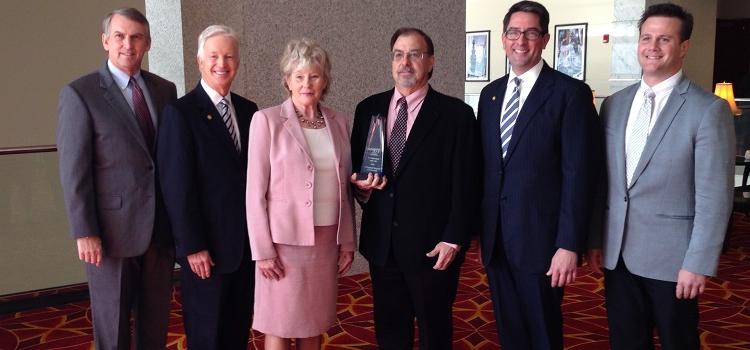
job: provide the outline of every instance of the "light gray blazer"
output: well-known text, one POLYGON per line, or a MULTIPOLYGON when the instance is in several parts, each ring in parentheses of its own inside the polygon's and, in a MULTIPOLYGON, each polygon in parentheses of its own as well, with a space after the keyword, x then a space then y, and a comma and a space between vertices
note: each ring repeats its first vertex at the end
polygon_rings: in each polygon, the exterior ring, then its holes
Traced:
MULTIPOLYGON (((57 139, 61 182, 72 238, 96 235, 101 237, 105 254, 115 257, 129 257, 142 255, 148 247, 155 228, 157 212, 157 203, 160 199, 157 190, 154 162, 133 113, 105 63, 99 70, 84 76, 63 87, 59 95, 57 139)), ((142 75, 158 116, 167 103, 176 99, 175 84, 143 70, 142 75)), ((169 230, 167 226, 157 229, 169 230)))
POLYGON ((605 140, 606 162, 605 195, 601 197, 599 212, 603 215, 600 227, 592 233, 591 245, 603 248, 605 269, 614 269, 621 254, 629 271, 639 276, 666 281, 676 281, 680 269, 705 275, 715 275, 732 205, 734 178, 735 133, 731 113, 725 101, 701 89, 690 80, 683 78, 674 89, 655 123, 634 173, 632 184, 626 185, 625 164, 625 131, 630 109, 638 84, 630 86, 606 99, 600 109, 605 140))

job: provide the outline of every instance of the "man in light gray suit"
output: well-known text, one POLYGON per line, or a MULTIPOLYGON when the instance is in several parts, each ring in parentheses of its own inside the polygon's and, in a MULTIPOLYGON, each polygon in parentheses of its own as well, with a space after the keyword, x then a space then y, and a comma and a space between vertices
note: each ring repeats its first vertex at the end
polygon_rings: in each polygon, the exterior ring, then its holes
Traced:
POLYGON ((601 108, 606 154, 606 174, 601 199, 601 223, 592 235, 589 262, 596 271, 604 267, 607 308, 612 349, 653 349, 653 327, 657 328, 662 349, 699 349, 697 296, 703 292, 707 277, 715 274, 732 204, 735 138, 732 118, 726 102, 703 90, 685 77, 682 68, 692 29, 692 16, 679 6, 671 4, 656 4, 646 9, 639 23, 640 32, 637 54, 643 73, 641 82, 626 88, 606 99, 601 108))
POLYGON ((160 112, 167 103, 176 99, 176 89, 173 83, 140 69, 143 57, 150 47, 149 25, 145 16, 136 9, 128 8, 114 11, 103 20, 102 44, 109 57, 101 68, 70 83, 61 90, 58 109, 59 119, 57 138, 61 180, 71 233, 77 244, 79 259, 85 262, 91 300, 95 342, 98 349, 129 349, 131 310, 135 319, 135 349, 163 349, 165 345, 171 294, 171 277, 174 261, 174 249, 154 166, 154 137, 158 125, 160 112))

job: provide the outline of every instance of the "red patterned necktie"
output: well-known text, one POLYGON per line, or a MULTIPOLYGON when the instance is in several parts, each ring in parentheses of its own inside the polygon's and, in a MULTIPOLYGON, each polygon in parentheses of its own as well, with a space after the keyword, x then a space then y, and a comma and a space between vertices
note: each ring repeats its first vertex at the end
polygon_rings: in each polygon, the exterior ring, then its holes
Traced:
POLYGON ((155 132, 151 116, 142 91, 135 78, 131 77, 130 81, 132 96, 133 106, 137 122, 146 142, 147 145, 150 151, 153 151, 155 132))

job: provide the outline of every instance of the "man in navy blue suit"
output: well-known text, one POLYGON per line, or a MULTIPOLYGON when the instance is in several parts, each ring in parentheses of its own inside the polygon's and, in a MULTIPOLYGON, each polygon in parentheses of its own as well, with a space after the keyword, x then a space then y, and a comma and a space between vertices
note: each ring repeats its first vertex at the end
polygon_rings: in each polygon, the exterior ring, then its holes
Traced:
POLYGON ((231 85, 239 66, 239 39, 231 28, 221 25, 211 25, 199 35, 197 58, 201 79, 196 88, 166 107, 157 142, 157 155, 159 178, 164 194, 166 207, 174 234, 177 260, 181 266, 181 280, 184 322, 188 346, 191 350, 202 349, 247 349, 254 292, 254 264, 251 259, 245 207, 248 131, 251 118, 258 108, 256 104, 230 91, 231 85))
POLYGON ((502 42, 512 68, 509 74, 489 84, 482 90, 478 110, 484 159, 481 246, 492 295, 499 336, 503 349, 562 349, 562 318, 560 306, 563 298, 563 288, 575 280, 579 253, 585 251, 594 180, 598 168, 598 123, 591 90, 587 85, 552 69, 540 57, 550 38, 548 31, 549 13, 541 4, 531 1, 522 1, 513 5, 504 17, 502 42))

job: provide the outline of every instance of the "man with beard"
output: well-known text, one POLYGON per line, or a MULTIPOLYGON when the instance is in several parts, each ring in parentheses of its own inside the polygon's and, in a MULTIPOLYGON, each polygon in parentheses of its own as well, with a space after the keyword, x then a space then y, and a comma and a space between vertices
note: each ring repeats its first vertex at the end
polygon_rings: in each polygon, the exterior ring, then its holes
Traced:
POLYGON ((478 200, 478 138, 476 122, 470 107, 458 99, 438 93, 427 83, 432 74, 435 59, 433 42, 427 34, 417 28, 401 28, 394 33, 391 40, 392 73, 396 88, 369 97, 357 105, 351 140, 353 167, 356 172, 361 167, 371 119, 378 115, 386 117, 385 127, 386 153, 384 163, 384 176, 370 173, 364 181, 352 176, 363 212, 362 218, 360 251, 369 262, 373 288, 376 338, 380 349, 412 349, 415 316, 419 327, 420 349, 452 349, 452 306, 456 293, 459 273, 469 239, 475 225, 478 200))

